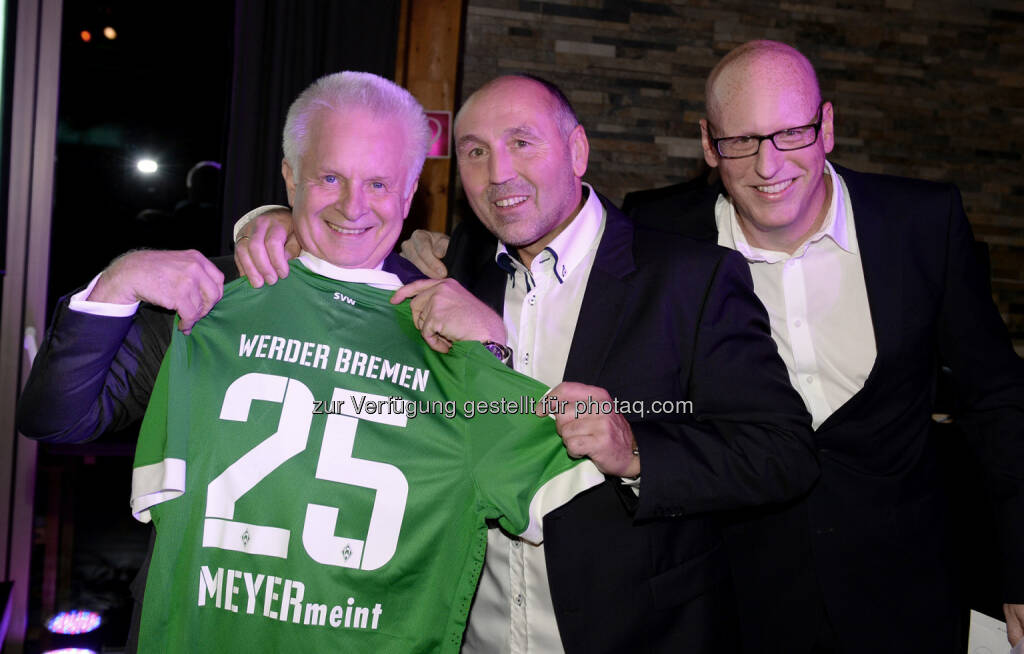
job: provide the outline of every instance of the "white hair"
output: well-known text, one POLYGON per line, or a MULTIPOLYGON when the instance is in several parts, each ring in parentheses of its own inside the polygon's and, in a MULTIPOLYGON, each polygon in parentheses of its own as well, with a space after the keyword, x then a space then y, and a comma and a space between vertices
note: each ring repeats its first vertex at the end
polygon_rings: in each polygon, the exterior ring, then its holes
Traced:
POLYGON ((426 155, 432 142, 432 133, 422 106, 410 93, 391 81, 370 73, 348 71, 323 76, 305 89, 290 106, 285 123, 283 138, 284 156, 291 168, 298 174, 300 161, 306 149, 310 125, 322 109, 338 112, 353 108, 367 108, 377 119, 394 119, 404 124, 410 148, 406 156, 409 163, 409 178, 406 183, 410 188, 421 172, 426 155))

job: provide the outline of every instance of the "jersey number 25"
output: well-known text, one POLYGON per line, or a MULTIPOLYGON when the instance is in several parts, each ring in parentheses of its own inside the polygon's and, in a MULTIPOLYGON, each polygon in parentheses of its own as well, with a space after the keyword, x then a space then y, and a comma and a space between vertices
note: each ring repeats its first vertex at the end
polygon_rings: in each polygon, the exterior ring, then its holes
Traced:
MULTIPOLYGON (((250 373, 235 380, 226 391, 220 415, 223 420, 247 422, 251 402, 257 400, 283 403, 277 431, 244 454, 208 484, 203 546, 287 559, 290 529, 234 520, 235 503, 278 467, 306 449, 312 420, 313 396, 309 388, 297 380, 277 375, 250 373)), ((395 553, 408 495, 408 483, 402 472, 394 465, 352 457, 352 452, 359 419, 405 428, 407 419, 403 413, 363 415, 357 418, 354 414, 328 414, 315 476, 319 479, 374 489, 376 495, 365 540, 334 536, 340 508, 309 503, 306 510, 302 539, 305 550, 312 559, 323 564, 374 571, 388 562, 395 553)), ((339 402, 348 396, 363 397, 373 403, 384 397, 335 388, 331 406, 349 406, 339 402)))

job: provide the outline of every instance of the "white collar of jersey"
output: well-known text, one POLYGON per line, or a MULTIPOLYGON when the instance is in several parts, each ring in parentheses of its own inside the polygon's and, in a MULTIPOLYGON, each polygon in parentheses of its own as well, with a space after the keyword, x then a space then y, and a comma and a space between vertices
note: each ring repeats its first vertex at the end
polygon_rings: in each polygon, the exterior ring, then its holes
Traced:
MULTIPOLYGON (((551 259, 556 278, 562 283, 585 260, 588 253, 595 248, 603 229, 604 221, 604 208, 592 186, 584 182, 582 186, 587 198, 576 217, 569 224, 546 248, 554 255, 551 259)), ((499 242, 495 258, 499 265, 508 272, 507 266, 502 266, 503 254, 508 255, 514 267, 526 273, 525 268, 517 258, 510 255, 505 244, 499 242)), ((534 260, 534 265, 546 264, 549 260, 538 255, 534 260)))
POLYGON ((299 257, 300 262, 313 272, 320 275, 341 281, 366 284, 378 288, 386 290, 395 290, 403 285, 400 279, 395 274, 382 270, 383 262, 373 269, 342 268, 318 258, 307 251, 302 251, 299 257))
POLYGON ((832 190, 830 204, 821 228, 813 235, 805 240, 791 255, 784 252, 760 248, 750 245, 742 231, 735 213, 735 207, 730 199, 720 194, 716 203, 715 212, 719 235, 718 245, 739 251, 748 261, 761 261, 772 263, 802 256, 809 245, 827 236, 833 240, 839 247, 853 254, 857 254, 857 245, 855 237, 850 234, 854 224, 850 218, 852 211, 847 195, 844 182, 827 160, 824 172, 829 176, 832 190))

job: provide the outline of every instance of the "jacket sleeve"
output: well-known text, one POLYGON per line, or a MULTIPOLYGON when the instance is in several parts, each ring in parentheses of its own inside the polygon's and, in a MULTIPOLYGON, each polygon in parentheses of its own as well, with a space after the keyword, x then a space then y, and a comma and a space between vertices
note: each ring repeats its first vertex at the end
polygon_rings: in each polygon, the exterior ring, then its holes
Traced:
POLYGON ((955 420, 966 434, 981 463, 996 506, 1004 570, 1005 601, 1024 604, 1024 481, 1024 364, 1014 351, 1006 328, 991 298, 983 269, 975 257, 974 240, 957 188, 948 185, 948 207, 946 224, 946 268, 937 335, 940 359, 952 370, 956 401, 955 420))
MULTIPOLYGON (((163 358, 170 342, 174 321, 174 312, 143 303, 133 317, 115 318, 74 311, 69 308, 70 295, 61 299, 18 402, 17 425, 20 432, 29 438, 60 443, 75 443, 89 441, 108 431, 120 430, 143 416, 163 358)), ((225 276, 225 282, 238 278, 238 272, 231 255, 210 259, 225 276)))
POLYGON ((693 347, 692 366, 680 373, 694 410, 691 419, 680 422, 640 422, 632 425, 640 450, 642 481, 635 517, 639 519, 732 509, 788 500, 808 490, 819 474, 809 415, 790 381, 771 335, 766 312, 754 294, 748 265, 737 252, 726 252, 722 256, 705 292, 693 347))
POLYGON ((29 438, 62 443, 76 443, 94 439, 104 432, 119 429, 142 417, 171 334, 174 314, 143 303, 134 317, 119 318, 93 315, 71 310, 66 297, 61 299, 18 403, 17 423, 19 431, 29 438))

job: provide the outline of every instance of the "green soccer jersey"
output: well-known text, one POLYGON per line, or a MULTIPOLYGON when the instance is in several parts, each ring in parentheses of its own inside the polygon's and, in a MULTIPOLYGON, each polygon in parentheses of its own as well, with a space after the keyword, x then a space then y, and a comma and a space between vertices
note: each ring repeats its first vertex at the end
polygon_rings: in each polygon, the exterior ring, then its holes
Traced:
MULTIPOLYGON (((176 330, 158 377, 140 435, 133 478, 132 507, 138 519, 154 521, 158 533, 143 604, 139 652, 457 652, 484 557, 487 518, 497 519, 506 530, 538 542, 542 515, 604 479, 590 462, 569 459, 551 420, 531 414, 546 387, 505 367, 478 343, 456 343, 448 355, 430 351, 413 325, 408 304, 390 305, 390 291, 322 276, 296 261, 289 276, 270 287, 254 291, 244 279, 226 285, 222 301, 185 336, 176 330)), ((338 269, 304 256, 318 271, 338 269)))

